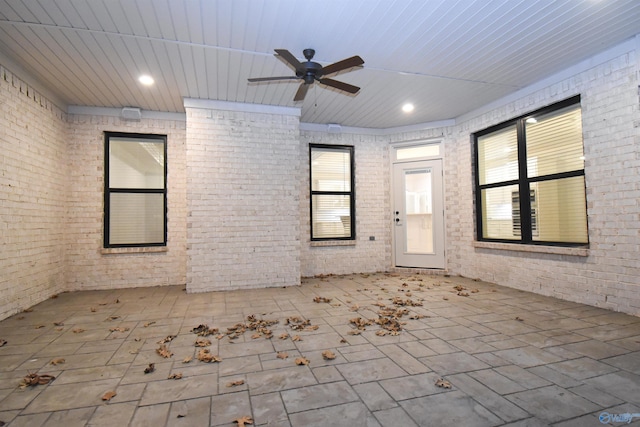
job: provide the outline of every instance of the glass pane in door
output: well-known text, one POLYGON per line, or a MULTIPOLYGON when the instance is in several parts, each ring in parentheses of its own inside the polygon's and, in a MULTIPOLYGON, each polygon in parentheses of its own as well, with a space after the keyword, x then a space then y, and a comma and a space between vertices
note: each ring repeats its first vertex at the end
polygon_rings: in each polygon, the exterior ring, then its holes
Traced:
POLYGON ((405 225, 405 231, 406 253, 433 253, 433 225, 432 172, 431 167, 417 170, 404 170, 405 212, 406 216, 405 225))

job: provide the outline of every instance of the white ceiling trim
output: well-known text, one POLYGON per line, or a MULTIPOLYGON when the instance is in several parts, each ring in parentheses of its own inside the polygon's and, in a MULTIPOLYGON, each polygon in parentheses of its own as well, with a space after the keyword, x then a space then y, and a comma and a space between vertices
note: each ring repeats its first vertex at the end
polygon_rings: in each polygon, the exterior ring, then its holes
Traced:
POLYGON ((259 104, 238 103, 236 102, 212 100, 184 98, 184 107, 186 108, 207 109, 229 111, 234 111, 254 113, 273 114, 296 116, 299 117, 301 114, 301 108, 293 107, 287 107, 259 104))
MULTIPOLYGON (((420 131, 447 127, 455 125, 456 121, 453 119, 445 120, 406 126, 386 128, 368 128, 358 127, 340 126, 341 130, 339 133, 370 135, 393 135, 403 133, 420 131)), ((300 123, 300 130, 305 131, 317 132, 334 133, 329 131, 330 124, 300 123)))
MULTIPOLYGON (((85 106, 67 106, 67 113, 71 115, 89 115, 113 117, 122 117, 122 108, 101 107, 85 106)), ((144 119, 167 120, 178 121, 186 121, 186 114, 182 113, 164 112, 160 111, 144 110, 141 109, 141 118, 144 119)), ((127 108, 138 108, 136 107, 124 107, 127 108)))

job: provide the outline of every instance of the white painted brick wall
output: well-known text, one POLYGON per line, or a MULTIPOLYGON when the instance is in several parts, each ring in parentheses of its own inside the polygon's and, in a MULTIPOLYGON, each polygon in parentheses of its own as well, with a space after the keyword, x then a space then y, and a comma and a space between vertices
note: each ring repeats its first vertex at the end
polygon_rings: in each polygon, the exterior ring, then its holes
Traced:
POLYGON ((185 121, 177 120, 143 119, 139 121, 126 121, 118 117, 74 114, 68 116, 69 136, 68 144, 70 169, 70 179, 68 203, 69 222, 66 230, 67 256, 67 290, 87 290, 186 284, 186 154, 185 149, 186 127, 185 121), (149 133, 167 135, 167 252, 151 253, 102 253, 103 241, 104 151, 104 131, 136 133, 149 133))
POLYGON ((63 290, 65 282, 65 201, 67 193, 67 155, 65 117, 62 111, 5 68, 0 66, 0 278, 0 320, 25 309, 63 290))
POLYGON ((448 263, 452 272, 542 294, 638 315, 640 311, 640 145, 639 129, 633 126, 639 119, 638 79, 634 51, 540 90, 535 93, 449 129, 446 141, 447 156, 456 160, 447 163, 446 174, 447 185, 448 263), (581 93, 582 107, 590 248, 588 257, 544 254, 474 248, 473 177, 472 173, 470 133, 474 132, 572 96, 581 93))
POLYGON ((301 224, 301 261, 302 275, 306 277, 321 274, 341 274, 382 271, 389 269, 391 262, 391 238, 389 150, 388 142, 372 135, 338 134, 304 131, 301 135, 301 159, 302 179, 301 188, 302 200, 300 212, 301 224), (354 246, 311 246, 310 229, 309 144, 354 145, 356 212, 356 239, 354 246), (369 240, 369 236, 375 236, 374 242, 369 240))
POLYGON ((300 281, 300 178, 299 117, 292 115, 226 111, 204 108, 187 108, 187 153, 188 247, 187 288, 189 292, 297 285, 300 281))

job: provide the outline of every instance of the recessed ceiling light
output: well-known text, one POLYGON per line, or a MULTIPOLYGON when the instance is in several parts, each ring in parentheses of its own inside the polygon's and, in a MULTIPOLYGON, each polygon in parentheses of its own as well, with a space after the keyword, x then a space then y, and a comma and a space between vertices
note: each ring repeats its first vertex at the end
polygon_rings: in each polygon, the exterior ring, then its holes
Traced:
POLYGON ((414 109, 414 105, 410 103, 407 103, 402 106, 402 110, 406 113, 409 113, 413 111, 414 109))
POLYGON ((146 86, 149 86, 154 84, 154 79, 149 75, 141 75, 138 80, 139 80, 140 83, 146 86))

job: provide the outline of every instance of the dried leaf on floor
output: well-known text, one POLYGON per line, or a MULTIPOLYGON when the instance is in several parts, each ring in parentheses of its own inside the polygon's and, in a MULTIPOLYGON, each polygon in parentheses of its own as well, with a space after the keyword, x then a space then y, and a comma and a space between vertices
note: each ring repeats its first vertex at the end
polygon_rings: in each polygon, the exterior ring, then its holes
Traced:
POLYGON ((313 301, 317 303, 329 303, 333 300, 331 298, 321 297, 323 296, 318 296, 314 298, 313 301))
POLYGON ((326 350, 322 352, 322 355, 325 360, 332 360, 336 358, 336 354, 329 350, 326 350))
POLYGON ((120 316, 116 315, 112 315, 107 318, 108 321, 111 321, 116 320, 120 318, 120 316))
POLYGON ((248 424, 254 425, 253 424, 253 419, 249 416, 244 416, 233 421, 238 424, 238 427, 244 427, 248 424))
POLYGON ((471 293, 478 293, 480 292, 479 289, 475 289, 471 290, 471 293))
POLYGON ((305 357, 299 357, 295 359, 296 366, 297 365, 309 365, 310 361, 305 357))
POLYGON ((108 329, 110 330, 108 331, 112 332, 125 332, 130 330, 130 328, 128 327, 116 327, 108 329))
POLYGON ((227 387, 232 387, 242 385, 245 383, 243 379, 239 379, 239 380, 232 381, 227 383, 226 386, 227 387))
POLYGON ((441 378, 439 378, 435 383, 436 386, 441 388, 450 389, 452 388, 452 386, 450 382, 441 378))
POLYGON ((394 297, 392 301, 394 305, 403 306, 423 306, 423 303, 420 301, 415 301, 411 299, 407 298, 408 299, 404 300, 400 297, 394 297))
POLYGON ((203 362, 210 363, 217 362, 221 362, 222 360, 219 356, 215 355, 212 354, 208 348, 204 348, 199 351, 197 355, 197 359, 203 362))
POLYGON ((521 322, 525 320, 519 317, 515 317, 516 322, 517 321, 521 321, 521 322))
POLYGON ((350 323, 354 325, 357 329, 361 330, 365 330, 367 325, 368 326, 372 324, 373 323, 369 320, 361 317, 358 317, 350 319, 350 323))
POLYGON ((383 330, 378 330, 375 334, 378 336, 383 336, 387 335, 388 332, 387 331, 382 329, 383 330))
POLYGON ((155 365, 154 363, 150 363, 144 370, 144 374, 148 374, 154 372, 155 370, 155 365))
POLYGON ((361 331, 359 330, 353 330, 346 332, 350 335, 360 335, 361 333, 361 331))
POLYGON ((415 313, 408 317, 410 318, 408 319, 417 320, 424 318, 427 318, 431 316, 429 316, 415 313))
POLYGON ((463 292, 461 291, 456 294, 459 296, 468 297, 469 295, 469 293, 467 292, 463 292))
POLYGON ((36 324, 35 329, 37 329, 45 328, 45 325, 41 324, 37 325, 36 324))
POLYGON ((360 307, 359 306, 358 304, 355 304, 350 307, 350 311, 354 311, 352 312, 358 311, 360 307))
POLYGON ((453 289, 459 292, 462 291, 466 290, 467 288, 460 285, 457 285, 453 287, 453 289))
POLYGON ((347 344, 348 344, 347 340, 343 338, 341 338, 340 341, 340 343, 347 344))
POLYGON ((156 343, 160 344, 165 344, 170 342, 177 336, 173 335, 168 335, 168 336, 161 340, 156 343))
POLYGON ((319 329, 319 325, 310 325, 306 327, 305 326, 304 331, 313 331, 319 329))
POLYGON ((284 340, 288 339, 289 338, 289 334, 287 333, 282 333, 279 337, 279 339, 284 340))
POLYGON ((0 339, 0 347, 1 347, 7 344, 7 341, 3 339, 0 339))
POLYGON ((198 347, 206 347, 211 346, 212 342, 208 339, 204 338, 200 337, 202 338, 198 338, 195 342, 195 346, 198 347))
POLYGON ((288 358, 288 354, 285 352, 281 352, 277 353, 277 358, 282 359, 284 359, 288 358))
POLYGON ((181 379, 183 378, 183 374, 181 373, 174 373, 170 375, 169 374, 168 379, 173 379, 178 380, 176 379, 181 379))
POLYGON ((448 300, 449 298, 447 296, 443 296, 443 300, 448 300))
POLYGON ((383 303, 378 301, 378 302, 373 303, 372 305, 380 307, 384 307, 387 305, 383 303))
POLYGON ((157 349, 156 350, 157 354, 158 354, 162 357, 166 358, 170 358, 173 354, 167 347, 165 344, 163 344, 157 349))
POLYGON ((102 400, 105 401, 109 401, 118 394, 114 391, 108 391, 102 396, 102 400))
POLYGON ((37 385, 45 385, 56 379, 51 375, 46 374, 40 375, 33 373, 29 373, 20 381, 20 388, 23 389, 27 387, 33 387, 37 385))
POLYGON ((65 363, 65 359, 63 358, 57 358, 50 361, 50 363, 51 365, 56 366, 60 364, 64 364, 65 363))
POLYGON ((64 326, 64 322, 53 322, 53 325, 56 326, 64 326))
POLYGON ((95 312, 98 310, 94 307, 91 307, 90 310, 91 312, 95 312))
POLYGON ((144 323, 143 327, 147 328, 148 327, 156 323, 155 321, 152 321, 144 323))
POLYGON ((310 325, 310 320, 301 318, 296 316, 292 316, 294 317, 288 317, 286 320, 286 324, 290 326, 292 330, 301 330, 310 325))
POLYGON ((193 357, 192 356, 189 356, 185 357, 182 361, 182 363, 190 363, 192 361, 193 357))
POLYGON ((76 333, 81 333, 85 332, 85 330, 81 328, 74 328, 72 331, 72 332, 78 334, 76 333))
POLYGON ((257 339, 261 337, 262 335, 260 333, 256 333, 252 335, 251 338, 253 339, 257 339))
POLYGON ((212 328, 210 327, 206 324, 201 324, 196 327, 192 329, 192 333, 205 337, 210 335, 214 335, 219 333, 219 329, 217 328, 212 328))
POLYGON ((299 335, 295 335, 290 339, 295 342, 298 341, 302 341, 302 339, 299 335))

